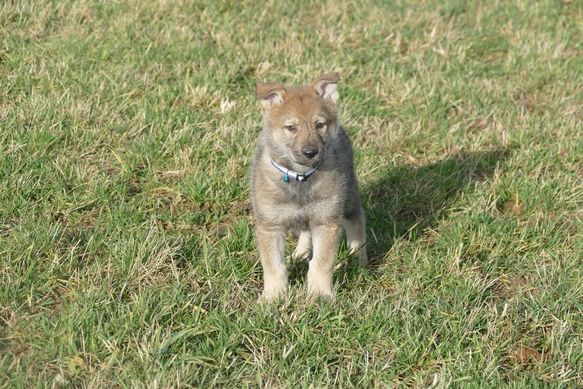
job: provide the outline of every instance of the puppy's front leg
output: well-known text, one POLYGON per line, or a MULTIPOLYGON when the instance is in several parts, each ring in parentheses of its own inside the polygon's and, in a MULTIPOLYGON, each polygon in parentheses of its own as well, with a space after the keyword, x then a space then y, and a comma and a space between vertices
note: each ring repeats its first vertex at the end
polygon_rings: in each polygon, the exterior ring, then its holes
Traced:
POLYGON ((256 235, 260 258, 262 264, 264 276, 264 284, 263 297, 269 301, 273 301, 287 289, 288 283, 288 277, 284 262, 284 235, 283 230, 275 229, 269 229, 261 226, 257 226, 256 235))
POLYGON ((332 298, 334 294, 333 291, 333 271, 341 235, 341 226, 339 222, 336 224, 320 225, 312 227, 313 257, 309 264, 308 279, 308 294, 312 299, 321 296, 332 298))

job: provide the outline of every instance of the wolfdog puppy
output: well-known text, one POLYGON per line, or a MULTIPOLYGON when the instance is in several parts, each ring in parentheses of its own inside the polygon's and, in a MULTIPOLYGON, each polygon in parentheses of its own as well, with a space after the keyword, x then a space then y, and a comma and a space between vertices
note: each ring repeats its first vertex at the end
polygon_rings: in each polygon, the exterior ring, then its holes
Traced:
POLYGON ((361 264, 367 264, 365 225, 365 220, 358 189, 358 184, 353 165, 353 153, 350 140, 340 124, 336 102, 338 98, 337 87, 339 77, 336 72, 319 77, 309 85, 291 86, 275 83, 257 85, 256 96, 262 103, 264 116, 263 129, 257 143, 251 175, 251 194, 256 238, 264 275, 263 297, 268 300, 277 299, 288 287, 288 277, 284 261, 284 243, 286 231, 295 230, 299 235, 299 243, 291 257, 307 259, 311 257, 307 278, 309 297, 333 297, 333 271, 343 226, 346 233, 349 251, 358 254, 361 264))

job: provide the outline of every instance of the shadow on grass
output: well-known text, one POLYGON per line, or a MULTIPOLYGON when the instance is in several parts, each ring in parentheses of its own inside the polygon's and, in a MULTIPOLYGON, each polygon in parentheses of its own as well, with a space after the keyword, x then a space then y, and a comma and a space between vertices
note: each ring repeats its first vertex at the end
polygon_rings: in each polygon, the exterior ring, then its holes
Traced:
MULTIPOLYGON (((380 179, 362 189, 363 202, 367 216, 367 231, 370 265, 373 269, 382 263, 396 239, 403 238, 413 240, 420 238, 427 228, 433 228, 445 214, 455 199, 466 189, 475 183, 490 179, 498 163, 507 159, 510 154, 509 149, 494 149, 480 152, 461 152, 437 162, 421 166, 399 166, 386 171, 380 179)), ((339 271, 348 275, 355 266, 354 261, 350 261, 339 271)))
MULTIPOLYGON (((385 172, 380 179, 361 189, 363 203, 367 217, 367 247, 370 260, 369 267, 374 269, 380 265, 390 250, 395 240, 402 238, 413 240, 420 238, 426 229, 434 227, 445 214, 458 195, 472 184, 490 179, 498 163, 507 159, 510 154, 509 149, 494 149, 481 152, 461 152, 437 162, 421 166, 397 166, 385 172)), ((357 271, 358 265, 356 260, 348 260, 335 272, 338 279, 350 279, 357 271)), ((293 261, 290 267, 290 280, 293 285, 307 270, 307 261, 293 261)))
POLYGON ((395 239, 403 237, 414 239, 420 237, 424 229, 434 227, 460 193, 466 188, 474 183, 483 181, 491 177, 498 163, 508 157, 510 151, 503 149, 497 149, 481 152, 459 153, 441 161, 422 166, 399 166, 388 171, 380 180, 364 188, 363 201, 367 215, 369 237, 368 239, 371 262, 378 262, 390 249, 395 239))

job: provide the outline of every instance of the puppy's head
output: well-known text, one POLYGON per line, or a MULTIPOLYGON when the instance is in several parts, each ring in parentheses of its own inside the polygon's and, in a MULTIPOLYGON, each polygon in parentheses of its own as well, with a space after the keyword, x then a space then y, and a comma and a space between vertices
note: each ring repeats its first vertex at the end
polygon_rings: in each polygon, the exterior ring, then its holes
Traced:
POLYGON ((256 85, 256 97, 260 99, 264 109, 264 129, 269 132, 273 141, 273 145, 278 151, 297 164, 310 167, 318 164, 325 156, 327 142, 335 136, 337 132, 338 121, 336 103, 338 97, 337 88, 339 77, 337 73, 331 73, 319 77, 309 85, 305 85, 292 87, 273 83, 256 85))

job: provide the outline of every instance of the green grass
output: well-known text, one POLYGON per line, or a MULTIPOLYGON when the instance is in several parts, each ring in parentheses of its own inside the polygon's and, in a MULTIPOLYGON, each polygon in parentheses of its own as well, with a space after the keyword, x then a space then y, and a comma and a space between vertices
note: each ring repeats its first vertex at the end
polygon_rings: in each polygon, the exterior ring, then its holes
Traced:
POLYGON ((436 1, 253 2, 221 1, 7 1, 0 3, 0 386, 252 387, 499 386, 582 386, 583 378, 583 8, 581 1, 496 2, 436 1), (335 277, 337 297, 333 303, 309 305, 305 299, 305 263, 290 263, 292 286, 289 298, 275 307, 256 304, 263 282, 249 217, 247 176, 261 112, 254 98, 254 84, 263 81, 304 82, 328 71, 340 71, 342 121, 352 137, 367 217, 371 267, 360 269, 342 247, 335 277))

